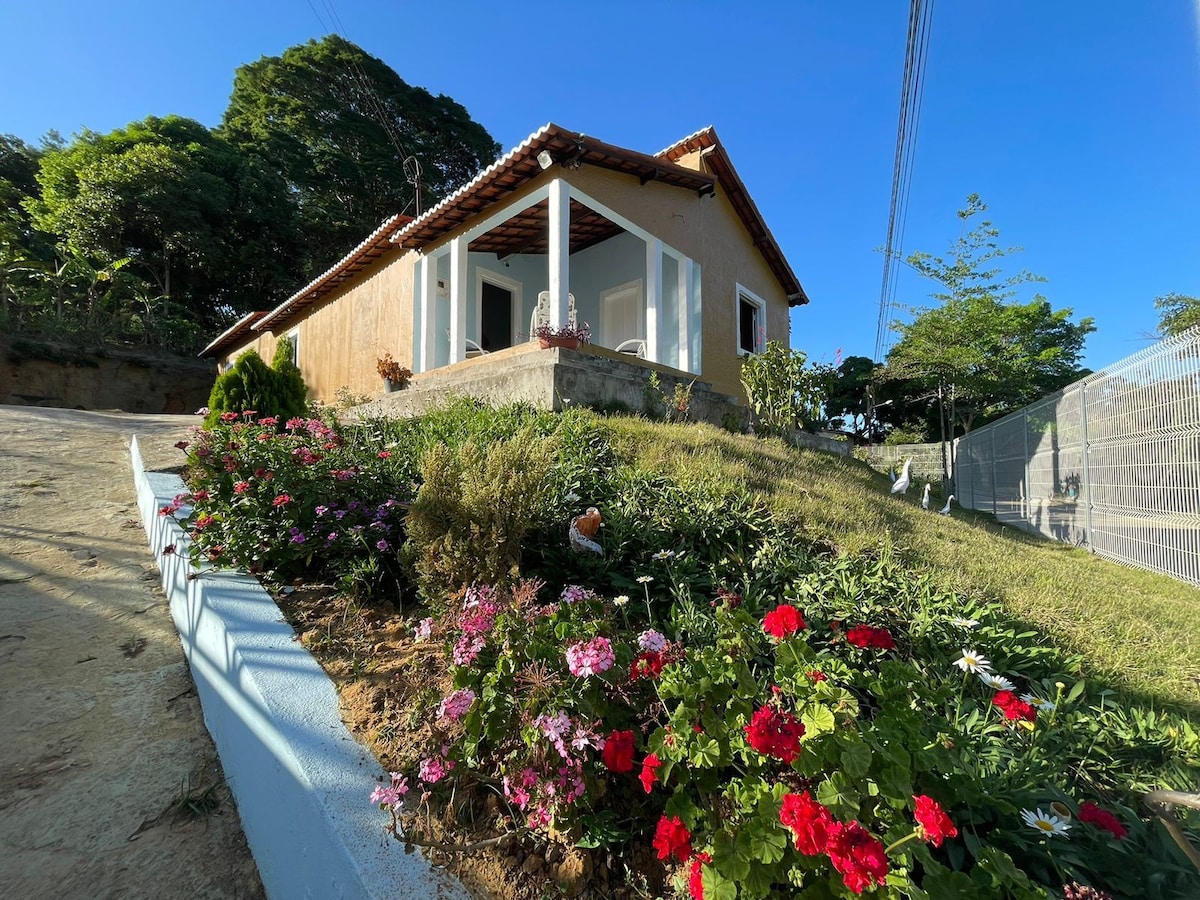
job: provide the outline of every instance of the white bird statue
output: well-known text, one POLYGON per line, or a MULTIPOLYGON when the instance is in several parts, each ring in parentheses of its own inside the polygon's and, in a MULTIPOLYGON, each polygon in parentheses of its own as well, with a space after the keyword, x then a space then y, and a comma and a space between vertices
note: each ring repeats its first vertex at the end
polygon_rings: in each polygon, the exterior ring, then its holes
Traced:
POLYGON ((911 480, 910 475, 910 470, 913 459, 910 457, 905 463, 901 474, 893 484, 891 490, 891 494, 904 494, 910 485, 911 480))
POLYGON ((889 470, 889 477, 891 482, 894 483, 897 478, 895 468, 893 465, 889 470))
POLYGON ((948 515, 951 510, 951 505, 955 498, 955 495, 951 494, 947 499, 945 506, 939 511, 941 515, 948 515))
POLYGON ((923 510, 928 510, 930 505, 931 484, 927 482, 924 487, 923 496, 921 502, 921 506, 923 510))

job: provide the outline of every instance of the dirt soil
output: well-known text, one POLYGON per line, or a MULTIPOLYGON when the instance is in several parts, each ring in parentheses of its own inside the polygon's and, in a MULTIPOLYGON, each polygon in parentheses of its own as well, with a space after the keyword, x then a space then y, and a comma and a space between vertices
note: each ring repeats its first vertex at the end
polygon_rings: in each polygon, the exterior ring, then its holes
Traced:
POLYGON ((0 748, 0 896, 18 898, 262 898, 263 891, 218 761, 138 517, 128 455, 128 439, 136 433, 149 468, 178 466, 183 456, 172 446, 196 420, 190 416, 149 416, 0 405, 0 748))

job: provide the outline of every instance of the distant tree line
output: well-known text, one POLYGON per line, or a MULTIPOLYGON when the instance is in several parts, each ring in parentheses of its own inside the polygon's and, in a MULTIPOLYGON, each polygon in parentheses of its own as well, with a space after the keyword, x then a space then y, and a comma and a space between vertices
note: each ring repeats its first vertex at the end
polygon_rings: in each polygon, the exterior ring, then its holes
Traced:
POLYGON ((415 212, 417 179, 406 177, 406 160, 416 160, 422 204, 428 207, 466 182, 499 155, 500 145, 453 99, 408 85, 389 66, 338 36, 330 36, 238 68, 228 109, 217 129, 180 116, 150 117, 104 135, 85 130, 67 142, 53 132, 37 148, 12 135, 0 135, 0 329, 94 344, 139 344, 191 353, 246 311, 271 308, 330 265, 392 213, 415 212))

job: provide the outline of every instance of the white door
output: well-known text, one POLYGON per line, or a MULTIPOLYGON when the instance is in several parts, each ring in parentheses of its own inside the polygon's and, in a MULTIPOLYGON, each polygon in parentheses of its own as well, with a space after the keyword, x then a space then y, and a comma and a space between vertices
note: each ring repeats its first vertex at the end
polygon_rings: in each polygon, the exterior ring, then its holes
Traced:
POLYGON ((643 283, 641 279, 601 292, 601 330, 600 341, 601 345, 612 349, 626 341, 645 338, 643 283))

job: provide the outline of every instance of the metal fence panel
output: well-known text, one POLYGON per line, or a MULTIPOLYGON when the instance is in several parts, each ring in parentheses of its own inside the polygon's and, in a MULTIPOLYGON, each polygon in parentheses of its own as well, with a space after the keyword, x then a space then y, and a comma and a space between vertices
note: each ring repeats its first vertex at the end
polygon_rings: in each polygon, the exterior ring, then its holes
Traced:
POLYGON ((1015 413, 972 432, 956 442, 956 495, 963 507, 994 513, 1001 522, 1080 546, 1106 557, 1200 584, 1200 330, 1198 326, 1174 338, 1164 340, 1015 413))

